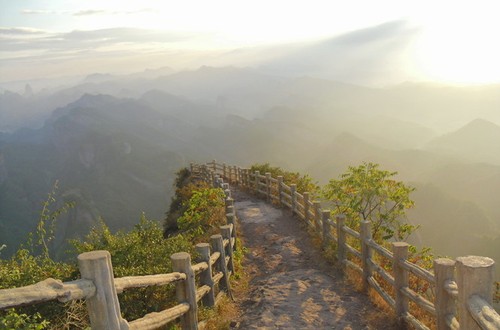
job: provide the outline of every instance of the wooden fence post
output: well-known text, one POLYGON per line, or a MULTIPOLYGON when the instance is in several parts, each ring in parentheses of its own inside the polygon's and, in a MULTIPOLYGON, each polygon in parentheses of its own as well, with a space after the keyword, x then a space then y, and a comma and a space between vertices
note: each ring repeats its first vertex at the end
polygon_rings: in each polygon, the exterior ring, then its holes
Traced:
POLYGON ((468 306, 470 302, 470 298, 475 295, 480 297, 489 304, 492 305, 492 293, 494 278, 494 262, 491 258, 476 256, 456 257, 457 275, 458 297, 457 303, 458 305, 458 315, 460 330, 466 329, 469 330, 481 329, 476 322, 469 311, 468 306))
POLYGON ((260 178, 259 179, 260 173, 259 171, 256 171, 254 172, 255 176, 254 180, 255 182, 255 192, 256 196, 258 194, 260 178))
POLYGON ((238 166, 237 169, 237 177, 236 184, 238 185, 242 185, 242 171, 241 167, 238 166))
POLYGON ((224 179, 225 181, 227 178, 227 172, 226 174, 227 168, 226 163, 223 163, 223 171, 222 176, 224 179))
POLYGON ((210 171, 210 176, 211 182, 210 182, 213 188, 214 187, 215 187, 216 182, 215 179, 216 181, 215 177, 215 173, 214 171, 210 171))
POLYGON ((278 202, 280 207, 283 206, 282 199, 282 195, 283 187, 282 189, 283 181, 283 176, 279 176, 277 177, 278 183, 278 202))
POLYGON ((363 291, 367 292, 369 287, 368 279, 372 276, 370 265, 368 261, 372 256, 372 252, 368 244, 372 237, 371 228, 371 221, 362 221, 361 223, 360 232, 361 244, 362 264, 361 262, 363 273, 363 291))
POLYGON ((321 203, 318 201, 313 201, 314 218, 314 222, 317 234, 320 235, 321 231, 322 233, 321 218, 321 203))
POLYGON ((232 206, 230 210, 228 208, 226 216, 226 222, 228 225, 232 225, 231 237, 234 239, 234 243, 233 250, 236 250, 237 246, 236 239, 236 216, 234 212, 234 208, 232 206))
POLYGON ((304 218, 305 222, 309 224, 310 219, 309 214, 309 192, 305 192, 303 193, 304 211, 304 218))
POLYGON ((227 198, 231 198, 231 190, 229 188, 229 184, 225 183, 223 185, 224 193, 226 197, 227 198))
POLYGON ((211 307, 215 305, 214 283, 212 273, 212 266, 210 256, 210 247, 208 243, 198 243, 195 248, 200 257, 198 262, 206 262, 208 265, 208 269, 201 272, 200 275, 200 285, 206 285, 210 287, 210 291, 202 298, 202 301, 205 306, 211 307))
POLYGON ((455 299, 449 294, 445 288, 445 284, 449 281, 453 281, 454 279, 455 261, 445 258, 438 258, 440 259, 435 259, 433 264, 435 277, 435 306, 437 314, 436 318, 437 328, 439 330, 448 330, 447 319, 448 315, 456 315, 455 304, 455 299))
POLYGON ((197 308, 195 276, 191 264, 191 258, 189 254, 185 252, 181 252, 172 254, 170 258, 172 262, 172 268, 174 272, 186 273, 186 280, 176 282, 176 295, 178 302, 184 302, 188 303, 190 307, 188 311, 181 317, 182 329, 198 329, 197 308))
POLYGON ((405 322, 402 317, 408 310, 408 298, 401 292, 401 288, 408 287, 408 274, 406 270, 400 266, 400 263, 406 261, 408 254, 408 250, 409 244, 405 242, 392 242, 393 250, 393 267, 395 291, 395 313, 399 320, 401 328, 405 328, 405 322))
POLYGON ((220 286, 228 295, 233 300, 232 292, 231 291, 227 268, 223 243, 223 239, 221 235, 217 234, 211 236, 210 241, 211 247, 213 252, 219 252, 220 256, 216 263, 216 269, 224 274, 222 280, 221 278, 220 286))
POLYGON ((226 256, 229 256, 229 261, 227 265, 228 271, 229 271, 234 274, 234 266, 233 253, 233 249, 232 240, 233 242, 232 232, 234 229, 232 225, 223 225, 225 226, 220 226, 221 234, 223 238, 224 239, 228 239, 229 243, 225 248, 225 252, 226 256))
POLYGON ((296 212, 297 207, 296 205, 297 201, 296 192, 296 184, 292 184, 290 185, 291 197, 291 208, 292 214, 293 216, 296 212))
POLYGON ((190 172, 193 173, 194 167, 194 163, 191 162, 190 165, 190 172))
POLYGON ((346 218, 344 214, 340 214, 336 216, 337 226, 336 230, 337 232, 337 254, 338 260, 341 266, 344 267, 346 258, 346 250, 345 246, 346 242, 346 234, 343 229, 345 222, 346 218))
POLYGON ((128 328, 128 322, 121 317, 120 306, 114 283, 114 278, 110 253, 107 251, 99 250, 80 254, 77 258, 82 280, 83 279, 91 280, 97 289, 95 295, 87 299, 86 302, 92 329, 103 330, 111 329, 112 330, 118 330, 122 328, 128 328))
POLYGON ((217 170, 216 164, 217 165, 215 158, 212 162, 212 167, 215 174, 217 170))
POLYGON ((267 202, 271 202, 272 204, 271 193, 271 173, 267 172, 266 174, 265 172, 266 180, 266 188, 267 202))
POLYGON ((326 209, 321 211, 322 215, 322 245, 325 250, 328 246, 330 242, 328 241, 330 240, 328 236, 329 232, 331 235, 331 228, 329 222, 328 224, 328 220, 331 214, 330 210, 326 209))

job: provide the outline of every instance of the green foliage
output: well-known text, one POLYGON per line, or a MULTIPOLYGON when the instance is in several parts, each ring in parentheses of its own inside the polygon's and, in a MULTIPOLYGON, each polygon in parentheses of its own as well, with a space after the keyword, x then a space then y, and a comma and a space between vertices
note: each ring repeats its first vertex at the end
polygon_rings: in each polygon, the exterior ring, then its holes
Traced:
POLYGON ((194 192, 210 188, 209 184, 198 179, 193 178, 189 169, 183 168, 176 173, 176 178, 174 183, 175 195, 172 197, 170 206, 165 218, 163 228, 164 226, 164 236, 166 237, 179 232, 179 228, 178 219, 187 211, 189 204, 189 200, 192 196, 194 192))
POLYGON ((36 239, 35 243, 33 240, 33 233, 31 232, 28 237, 28 245, 32 253, 35 254, 39 250, 44 258, 49 259, 49 244, 54 238, 55 224, 57 219, 62 215, 68 212, 71 208, 75 207, 75 202, 65 202, 62 206, 58 207, 57 206, 56 194, 58 189, 58 181, 56 180, 51 190, 48 194, 47 198, 43 203, 35 233, 36 239))
MULTIPOLYGON (((81 253, 96 250, 106 250, 110 252, 112 258, 114 275, 116 277, 145 275, 167 273, 172 271, 170 259, 171 254, 182 251, 193 253, 194 249, 190 238, 184 235, 176 235, 164 240, 162 228, 157 221, 149 220, 143 214, 138 224, 129 232, 120 231, 114 234, 109 229, 102 221, 99 226, 91 230, 83 241, 71 241, 77 253, 81 253)), ((131 320, 139 318, 148 313, 160 311, 174 304, 175 294, 173 285, 157 287, 151 287, 128 290, 120 295, 120 305, 125 318, 131 320)))
POLYGON ((201 236, 212 228, 218 228, 218 226, 223 225, 225 220, 224 213, 224 201, 225 195, 221 188, 207 188, 193 191, 191 198, 184 203, 185 210, 184 213, 177 221, 180 230, 195 236, 201 236))
MULTIPOLYGON (((62 262, 57 262, 43 255, 34 256, 27 249, 20 249, 10 259, 6 260, 0 259, 0 289, 26 286, 39 282, 48 278, 54 278, 64 281, 68 281, 76 278, 77 274, 76 265, 62 262)), ((4 320, 4 322, 21 322, 22 326, 21 329, 44 329, 44 327, 36 327, 42 325, 46 326, 49 324, 57 324, 56 319, 65 314, 65 305, 55 302, 47 303, 24 307, 18 309, 20 315, 16 316, 18 312, 8 311, 0 311, 0 320, 4 320), (22 314, 35 315, 31 317, 24 317, 22 314)), ((5 329, 16 329, 19 327, 8 327, 5 329)))
POLYGON ((334 205, 333 214, 345 214, 349 221, 349 225, 358 230, 360 221, 369 220, 372 225, 372 234, 375 240, 380 243, 384 240, 394 238, 398 240, 405 240, 417 227, 403 222, 406 210, 415 205, 408 195, 415 189, 393 179, 397 173, 379 169, 379 164, 364 163, 357 167, 350 166, 347 171, 337 180, 333 179, 323 188, 323 196, 334 205))
POLYGON ((317 183, 308 175, 304 175, 297 172, 293 172, 285 170, 279 167, 271 166, 268 162, 263 164, 253 164, 250 168, 250 170, 253 174, 256 170, 260 172, 260 174, 271 173, 272 178, 276 178, 279 176, 283 176, 283 181, 288 185, 293 184, 297 184, 297 192, 301 193, 305 192, 309 192, 313 196, 319 191, 319 187, 317 183))
POLYGON ((25 330, 41 330, 46 329, 49 324, 49 322, 42 319, 39 313, 29 316, 25 314, 18 314, 15 309, 11 309, 7 311, 7 314, 0 318, 0 330, 8 330, 12 329, 25 330))

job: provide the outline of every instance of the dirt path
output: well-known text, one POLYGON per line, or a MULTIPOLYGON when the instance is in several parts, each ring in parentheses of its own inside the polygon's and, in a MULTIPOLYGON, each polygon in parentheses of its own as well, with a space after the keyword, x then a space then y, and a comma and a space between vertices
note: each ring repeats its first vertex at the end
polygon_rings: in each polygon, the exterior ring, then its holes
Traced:
POLYGON ((312 245, 310 238, 297 218, 291 217, 289 212, 275 208, 264 202, 239 191, 232 191, 245 245, 248 250, 244 266, 250 277, 250 287, 248 295, 239 301, 241 312, 239 329, 397 329, 369 301, 367 296, 357 292, 343 279, 343 275, 334 267, 326 262, 321 255, 320 251, 312 245))

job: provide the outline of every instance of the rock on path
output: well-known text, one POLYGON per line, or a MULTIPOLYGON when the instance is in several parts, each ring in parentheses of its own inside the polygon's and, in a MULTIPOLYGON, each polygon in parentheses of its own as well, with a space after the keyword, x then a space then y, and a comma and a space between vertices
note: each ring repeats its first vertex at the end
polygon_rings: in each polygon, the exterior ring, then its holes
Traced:
POLYGON ((318 250, 312 245, 311 240, 297 217, 290 216, 290 212, 276 208, 244 193, 236 190, 233 195, 245 245, 248 250, 243 268, 250 274, 250 288, 248 296, 239 302, 242 313, 240 320, 240 329, 397 329, 369 301, 367 296, 357 292, 345 282, 341 273, 325 261, 318 250))

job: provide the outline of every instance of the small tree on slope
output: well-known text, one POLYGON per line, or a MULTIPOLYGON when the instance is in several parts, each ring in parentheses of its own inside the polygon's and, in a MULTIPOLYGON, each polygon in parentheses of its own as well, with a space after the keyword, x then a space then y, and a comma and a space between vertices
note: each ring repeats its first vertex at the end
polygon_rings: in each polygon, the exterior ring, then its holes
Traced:
POLYGON ((359 229, 360 222, 366 220, 370 221, 372 225, 372 236, 378 243, 393 238, 400 240, 405 240, 417 227, 403 222, 406 211, 415 204, 409 197, 414 188, 392 178, 398 173, 379 169, 379 165, 372 163, 364 163, 357 167, 350 166, 346 172, 338 180, 332 179, 323 189, 323 196, 334 204, 333 214, 345 214, 349 225, 355 229, 359 229))

